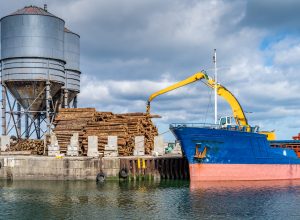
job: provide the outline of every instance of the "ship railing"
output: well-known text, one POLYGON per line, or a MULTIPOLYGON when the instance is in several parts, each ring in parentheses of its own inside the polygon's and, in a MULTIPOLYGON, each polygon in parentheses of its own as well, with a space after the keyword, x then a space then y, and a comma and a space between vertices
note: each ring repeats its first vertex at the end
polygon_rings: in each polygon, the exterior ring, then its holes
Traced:
MULTIPOLYGON (((174 123, 170 124, 170 129, 173 128, 190 127, 204 128, 213 129, 220 129, 225 130, 238 131, 245 132, 247 131, 247 127, 246 126, 228 125, 225 127, 218 124, 199 123, 198 123, 174 123)), ((259 127, 257 126, 253 127, 250 127, 250 129, 248 132, 254 133, 258 133, 259 131, 259 127)))
POLYGON ((170 128, 188 127, 195 127, 206 128, 219 129, 220 127, 220 125, 218 124, 201 123, 172 123, 171 125, 170 123, 170 128))

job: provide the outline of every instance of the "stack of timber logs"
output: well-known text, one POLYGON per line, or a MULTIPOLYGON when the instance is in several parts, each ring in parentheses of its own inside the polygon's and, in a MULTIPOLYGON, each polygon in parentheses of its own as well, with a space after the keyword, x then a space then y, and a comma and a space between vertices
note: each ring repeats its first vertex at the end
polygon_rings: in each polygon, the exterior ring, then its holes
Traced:
POLYGON ((60 110, 53 123, 55 126, 54 132, 56 135, 60 149, 61 152, 66 153, 67 149, 67 147, 70 143, 70 139, 74 133, 79 133, 79 143, 81 146, 83 133, 83 129, 87 124, 88 122, 94 119, 96 111, 94 108, 63 108, 65 109, 60 109, 60 110))
POLYGON ((18 140, 11 143, 9 148, 5 151, 29 151, 32 153, 30 154, 39 155, 43 155, 44 151, 44 140, 25 139, 24 139, 18 139, 18 140))
POLYGON ((75 132, 79 132, 79 142, 82 155, 86 155, 88 146, 88 136, 98 136, 98 149, 100 153, 104 152, 104 148, 107 143, 108 136, 118 136, 118 152, 120 156, 124 156, 133 155, 133 153, 135 142, 135 136, 145 136, 145 153, 150 154, 153 149, 154 141, 154 136, 158 135, 157 129, 154 125, 151 120, 152 117, 159 117, 157 116, 150 116, 143 113, 137 113, 115 114, 111 112, 96 112, 95 109, 62 109, 57 116, 55 120, 55 126, 54 133, 56 134, 61 152, 66 152, 66 146, 69 144, 70 138, 75 132))

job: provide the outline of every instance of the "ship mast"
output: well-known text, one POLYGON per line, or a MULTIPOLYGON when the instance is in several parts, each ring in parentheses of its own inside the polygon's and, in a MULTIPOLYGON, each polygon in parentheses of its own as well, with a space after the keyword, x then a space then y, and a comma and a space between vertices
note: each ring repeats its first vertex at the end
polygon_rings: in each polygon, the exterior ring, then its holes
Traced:
POLYGON ((218 122, 217 107, 217 64, 216 49, 214 49, 214 54, 213 58, 214 68, 215 80, 214 78, 215 83, 214 94, 215 98, 214 96, 215 100, 214 98, 215 104, 215 124, 219 123, 218 122))

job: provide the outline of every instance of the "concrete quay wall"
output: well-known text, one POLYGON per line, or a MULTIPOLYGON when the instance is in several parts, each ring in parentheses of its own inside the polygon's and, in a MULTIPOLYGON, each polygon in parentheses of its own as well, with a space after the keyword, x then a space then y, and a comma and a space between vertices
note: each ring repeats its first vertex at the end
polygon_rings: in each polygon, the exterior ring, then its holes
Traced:
POLYGON ((104 158, 74 157, 65 157, 61 158, 41 156, 26 156, 8 155, 0 156, 0 179, 16 179, 49 180, 80 180, 91 179, 95 180, 97 175, 101 170, 105 173, 107 177, 117 177, 120 169, 120 165, 119 158, 104 158))
POLYGON ((34 180, 96 180, 97 174, 104 173, 107 179, 114 179, 141 180, 152 179, 156 180, 161 179, 189 179, 189 168, 187 159, 177 155, 153 157, 155 156, 139 156, 117 157, 56 157, 24 155, 0 155, 0 179, 23 180, 29 179, 34 180))

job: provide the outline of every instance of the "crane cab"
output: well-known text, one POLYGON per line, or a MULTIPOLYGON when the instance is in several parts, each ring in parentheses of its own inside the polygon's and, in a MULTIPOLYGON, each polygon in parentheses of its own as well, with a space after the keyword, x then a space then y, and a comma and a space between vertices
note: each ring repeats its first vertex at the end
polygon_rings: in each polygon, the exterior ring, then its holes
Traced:
POLYGON ((233 124, 235 121, 233 117, 231 116, 224 116, 226 117, 221 117, 219 121, 219 124, 221 128, 227 128, 229 126, 233 125, 233 124))

